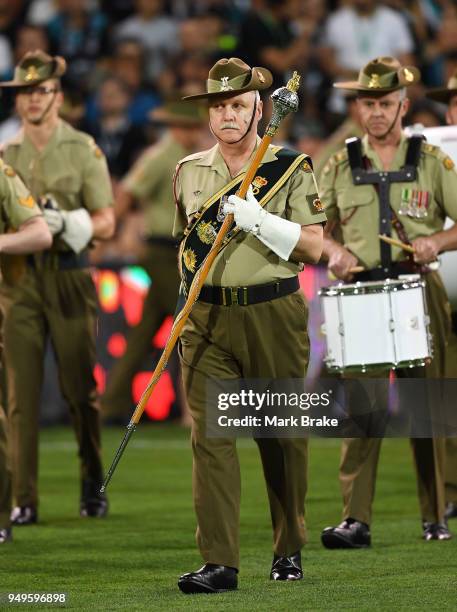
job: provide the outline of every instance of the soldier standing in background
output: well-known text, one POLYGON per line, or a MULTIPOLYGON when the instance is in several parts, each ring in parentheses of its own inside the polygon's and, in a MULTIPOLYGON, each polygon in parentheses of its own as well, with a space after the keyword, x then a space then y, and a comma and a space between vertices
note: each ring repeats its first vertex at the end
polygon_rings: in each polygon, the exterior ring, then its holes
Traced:
MULTIPOLYGON (((116 216, 119 221, 127 213, 135 199, 139 200, 144 212, 145 253, 141 264, 151 278, 151 284, 144 302, 141 321, 130 332, 125 352, 112 368, 106 390, 102 398, 103 415, 111 420, 125 417, 131 407, 132 399, 131 392, 132 380, 151 348, 151 341, 165 318, 175 312, 180 281, 177 263, 177 243, 172 234, 175 206, 173 195, 172 178, 178 161, 201 147, 207 113, 202 107, 179 101, 175 101, 151 112, 151 118, 166 125, 167 129, 158 143, 147 149, 132 168, 118 188, 116 200, 116 216)), ((182 398, 182 411, 184 402, 182 398)))
MULTIPOLYGON (((3 272, 6 268, 5 256, 25 254, 48 248, 52 245, 52 237, 38 207, 30 194, 12 169, 0 160, 0 256, 2 267, 2 276, 1 287, 9 281, 8 275, 3 272)), ((12 539, 10 518, 11 506, 11 473, 8 449, 7 422, 3 407, 0 402, 0 545, 12 539)))
POLYGON ((63 100, 59 79, 65 72, 65 60, 37 51, 27 53, 15 69, 14 79, 0 86, 16 88, 16 109, 22 121, 22 130, 4 146, 4 159, 16 170, 37 200, 44 202, 44 217, 54 237, 52 247, 42 254, 27 257, 27 271, 22 281, 13 287, 2 286, 0 302, 4 319, 4 351, 8 390, 8 400, 12 445, 13 495, 16 505, 12 513, 12 524, 26 525, 37 522, 38 494, 38 418, 46 341, 49 336, 55 353, 62 393, 69 405, 78 443, 78 452, 81 463, 81 496, 80 515, 85 516, 104 516, 107 511, 107 499, 98 492, 103 479, 100 444, 100 418, 93 372, 95 361, 96 294, 88 266, 88 247, 92 239, 109 239, 114 231, 113 197, 105 159, 90 137, 77 131, 58 117, 63 100))
MULTIPOLYGON (((445 487, 446 491, 446 518, 457 518, 457 438, 446 438, 446 445, 445 487)), ((427 97, 447 105, 446 120, 448 125, 457 125, 457 70, 449 80, 446 87, 433 89, 426 93, 427 97)), ((455 371, 447 373, 448 377, 456 378, 455 371)), ((453 360, 453 364, 457 363, 457 353, 453 360)), ((455 352, 455 344, 453 348, 455 352)))

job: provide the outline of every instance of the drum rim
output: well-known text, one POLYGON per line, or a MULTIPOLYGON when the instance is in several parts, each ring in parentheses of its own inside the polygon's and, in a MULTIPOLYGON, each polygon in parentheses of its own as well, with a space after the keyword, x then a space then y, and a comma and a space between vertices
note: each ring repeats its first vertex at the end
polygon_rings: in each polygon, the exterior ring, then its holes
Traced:
POLYGON ((344 374, 346 372, 351 373, 358 372, 363 373, 370 372, 374 372, 378 370, 395 369, 393 370, 418 367, 425 367, 427 364, 427 360, 429 361, 433 358, 429 354, 428 356, 410 360, 404 360, 396 363, 392 362, 358 364, 347 366, 332 366, 324 359, 325 366, 328 372, 344 374))
POLYGON ((320 288, 318 295, 331 297, 349 295, 357 295, 376 294, 399 291, 417 288, 425 288, 426 284, 424 279, 420 278, 415 280, 399 279, 386 279, 382 281, 373 281, 359 282, 348 284, 341 282, 335 285, 320 288))

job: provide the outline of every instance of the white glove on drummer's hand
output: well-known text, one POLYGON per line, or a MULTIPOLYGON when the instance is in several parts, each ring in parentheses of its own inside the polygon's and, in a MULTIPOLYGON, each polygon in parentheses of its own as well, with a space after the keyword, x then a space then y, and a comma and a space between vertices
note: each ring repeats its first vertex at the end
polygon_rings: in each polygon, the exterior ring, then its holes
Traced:
POLYGON ((43 215, 46 222, 52 235, 54 236, 58 234, 63 230, 64 224, 64 220, 61 211, 48 208, 43 209, 43 215))
POLYGON ((85 208, 80 208, 72 211, 61 211, 64 221, 64 230, 61 235, 62 238, 75 253, 78 253, 88 245, 93 235, 93 224, 89 213, 85 208))
POLYGON ((40 203, 43 211, 43 215, 46 222, 52 235, 54 236, 62 232, 64 228, 64 220, 60 209, 57 202, 52 196, 48 194, 40 199, 40 203))
POLYGON ((250 186, 247 193, 245 200, 235 195, 229 196, 228 203, 224 204, 223 209, 224 214, 233 214, 236 225, 243 230, 251 233, 278 255, 278 256, 287 261, 291 253, 297 244, 301 233, 301 228, 300 224, 292 222, 270 213, 262 208, 255 197, 250 186))

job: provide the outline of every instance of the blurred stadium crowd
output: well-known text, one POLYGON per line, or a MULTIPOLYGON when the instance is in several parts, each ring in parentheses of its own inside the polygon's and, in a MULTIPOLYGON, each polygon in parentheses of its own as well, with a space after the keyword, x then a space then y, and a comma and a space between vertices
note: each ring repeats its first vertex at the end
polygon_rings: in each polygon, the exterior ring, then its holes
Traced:
MULTIPOLYGON (((316 159, 323 152, 328 138, 346 117, 346 100, 331 87, 332 81, 352 76, 372 57, 391 54, 404 63, 413 63, 421 69, 423 80, 411 93, 413 104, 407 122, 434 126, 442 123, 441 109, 423 98, 423 88, 443 85, 457 65, 457 3, 453 0, 326 0, 0 0, 0 79, 12 78, 14 66, 27 51, 39 48, 65 57, 69 66, 63 81, 66 101, 62 116, 76 127, 92 134, 106 155, 114 184, 124 176, 141 151, 160 137, 160 128, 148 119, 149 112, 175 94, 201 91, 209 69, 219 57, 239 56, 250 64, 268 66, 274 74, 276 87, 286 82, 294 69, 302 75, 299 111, 285 127, 281 138, 316 159)), ((0 143, 17 132, 19 122, 14 113, 14 98, 4 92, 0 107, 0 143)), ((117 257, 120 252, 134 256, 136 240, 126 240, 116 247, 106 245, 99 258, 117 257)))

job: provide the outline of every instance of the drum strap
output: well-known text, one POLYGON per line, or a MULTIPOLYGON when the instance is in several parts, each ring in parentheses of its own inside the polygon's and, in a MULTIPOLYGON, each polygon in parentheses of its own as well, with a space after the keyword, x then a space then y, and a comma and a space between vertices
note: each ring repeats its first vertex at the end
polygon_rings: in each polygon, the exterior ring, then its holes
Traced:
MULTIPOLYGON (((362 152, 362 144, 359 138, 350 138, 345 141, 354 185, 373 184, 378 194, 380 213, 379 233, 391 236, 392 223, 401 239, 407 241, 406 233, 401 223, 391 207, 390 202, 390 184, 397 182, 412 182, 416 180, 422 140, 422 136, 412 136, 409 140, 404 166, 398 171, 372 170, 370 161, 362 152), (402 230, 397 229, 401 226, 402 230)), ((388 272, 392 262, 391 246, 380 240, 381 262, 384 272, 388 272)))

